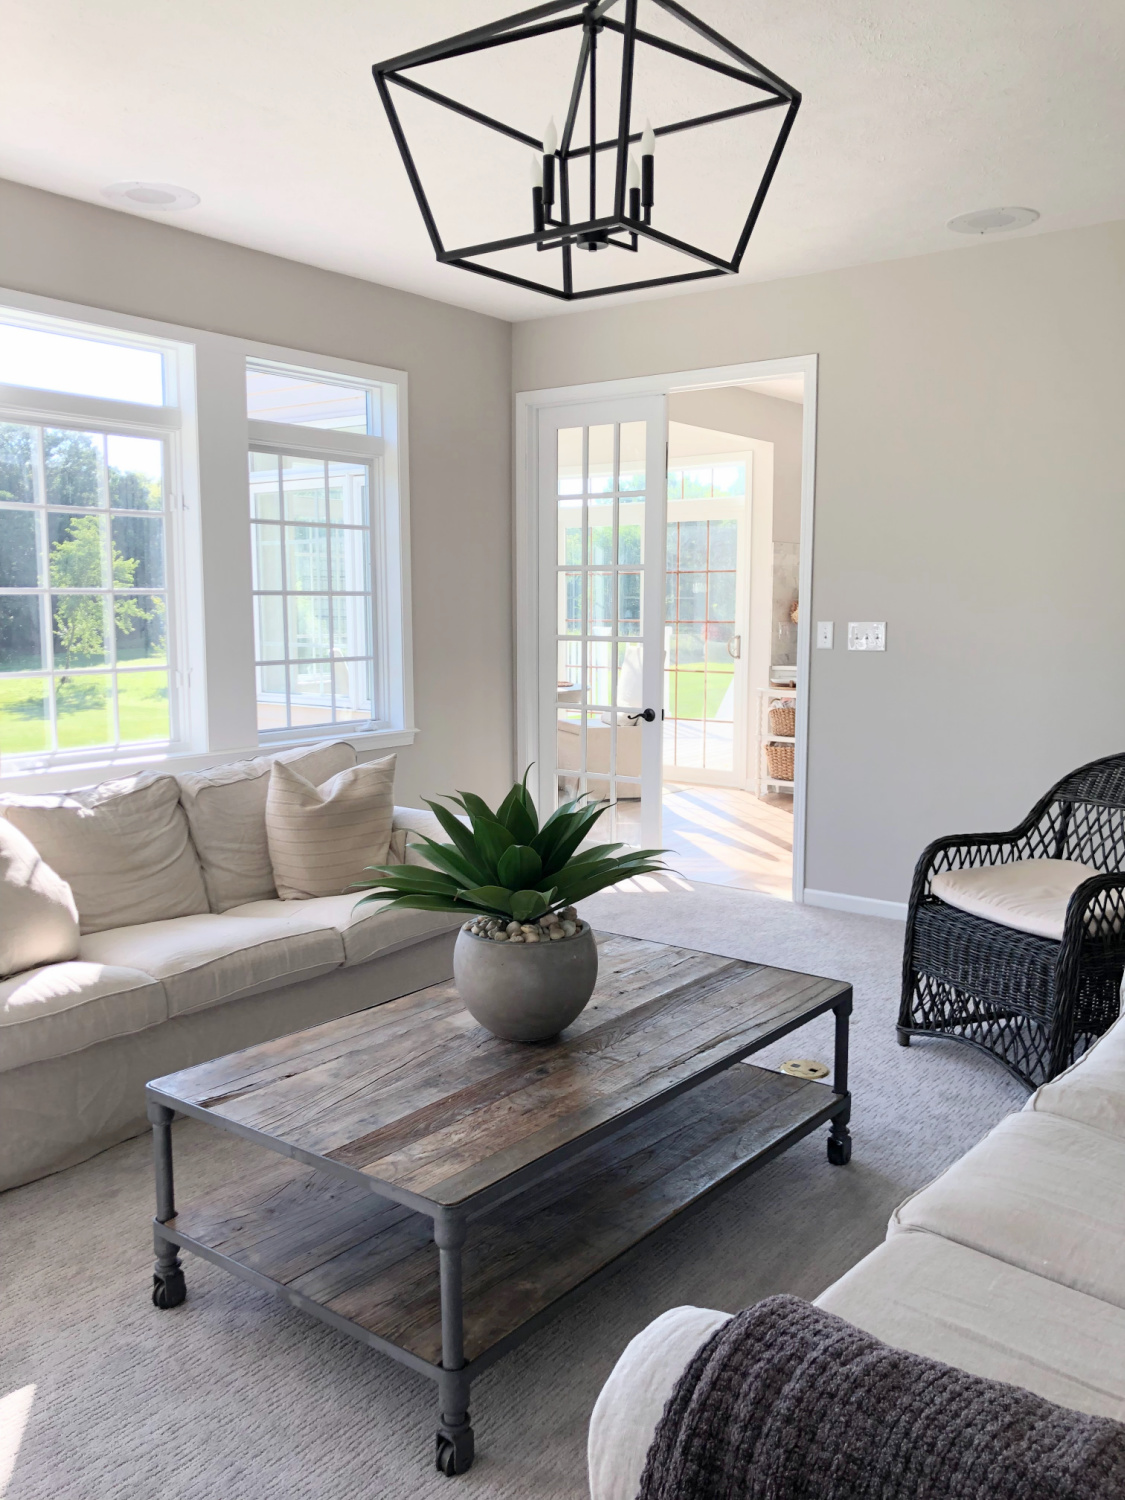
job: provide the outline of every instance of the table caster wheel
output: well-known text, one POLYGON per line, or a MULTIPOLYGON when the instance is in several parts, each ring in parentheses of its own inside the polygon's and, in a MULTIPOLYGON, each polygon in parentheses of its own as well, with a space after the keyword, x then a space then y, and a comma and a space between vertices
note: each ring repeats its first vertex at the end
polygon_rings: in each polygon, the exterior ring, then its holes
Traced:
POLYGON ((827 1156, 830 1164, 841 1166, 848 1164, 852 1154, 852 1144, 850 1136, 841 1137, 830 1136, 827 1143, 827 1156))
POLYGON ((153 1280, 152 1300, 155 1307, 162 1310, 173 1308, 183 1303, 186 1298, 186 1281, 181 1269, 164 1276, 154 1273, 153 1280))
POLYGON ((474 1437, 471 1428, 452 1436, 439 1431, 436 1441, 436 1469, 447 1477, 464 1473, 471 1467, 474 1456, 474 1437))

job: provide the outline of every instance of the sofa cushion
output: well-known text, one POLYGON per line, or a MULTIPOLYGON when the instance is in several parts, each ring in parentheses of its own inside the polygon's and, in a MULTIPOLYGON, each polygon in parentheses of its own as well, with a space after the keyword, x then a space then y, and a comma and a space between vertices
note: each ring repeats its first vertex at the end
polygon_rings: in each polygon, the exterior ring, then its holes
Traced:
POLYGON ((277 892, 282 899, 302 899, 343 894, 360 879, 366 866, 386 864, 392 829, 395 755, 349 768, 317 786, 285 762, 276 762, 272 770, 266 809, 267 838, 277 892))
POLYGON ((342 966, 344 959, 343 939, 334 928, 293 912, 290 920, 263 919, 249 921, 224 914, 203 914, 175 920, 122 927, 83 938, 80 957, 90 961, 139 969, 163 982, 170 1017, 210 1007, 241 995, 295 983, 342 966))
POLYGON ((38 965, 56 963, 78 957, 79 929, 76 906, 69 886, 40 856, 31 841, 12 824, 0 818, 0 979, 38 965))
POLYGON ((1099 872, 1089 865, 1069 860, 1035 859, 979 868, 943 871, 934 877, 931 888, 934 895, 949 905, 999 924, 1051 939, 1061 940, 1069 898, 1078 886, 1099 872))
POLYGON ((395 806, 393 816, 392 842, 388 862, 429 866, 429 860, 411 845, 417 843, 419 836, 427 837, 438 843, 447 843, 449 840, 438 819, 431 811, 395 806))
POLYGON ((1111 1134, 1121 1140, 1125 1140, 1125 1018, 1118 1021, 1071 1067, 1034 1093, 1024 1107, 1028 1111, 1063 1116, 1111 1134))
POLYGON ((220 913, 239 905, 277 896, 266 836, 266 806, 271 768, 275 759, 291 764, 315 785, 356 764, 356 748, 344 740, 311 747, 304 747, 178 776, 183 803, 201 864, 211 911, 220 913))
POLYGON ((90 962, 71 961, 35 968, 0 982, 0 1071, 69 1054, 108 1039, 153 1027, 168 1018, 163 986, 145 971, 90 962))
POLYGON ((83 935, 118 927, 126 914, 132 922, 151 922, 207 912, 207 897, 176 781, 172 776, 142 774, 89 788, 46 795, 0 797, 0 812, 28 838, 45 861, 71 886, 83 935))
POLYGON ((392 952, 459 927, 462 919, 456 915, 397 908, 388 912, 385 901, 357 906, 358 894, 349 894, 293 902, 278 900, 254 903, 230 911, 227 916, 283 922, 314 921, 339 932, 343 939, 346 968, 362 964, 379 955, 392 952))
POLYGON ((942 1361, 976 1375, 1015 1384, 1071 1409, 1125 1420, 1125 1310, 936 1235, 900 1233, 887 1240, 816 1299, 816 1304, 892 1345, 942 1361))
POLYGON ((889 1232, 928 1231, 1094 1297, 1125 1308, 1125 1142, 1089 1126, 1052 1114, 1020 1111, 1006 1118, 981 1142, 931 1184, 905 1201, 892 1215, 889 1232))

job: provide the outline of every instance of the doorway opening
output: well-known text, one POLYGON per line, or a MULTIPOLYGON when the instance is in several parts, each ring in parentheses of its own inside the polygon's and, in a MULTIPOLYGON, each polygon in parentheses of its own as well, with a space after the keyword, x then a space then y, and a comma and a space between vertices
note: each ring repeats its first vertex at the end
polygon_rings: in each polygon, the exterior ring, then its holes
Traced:
POLYGON ((674 867, 689 879, 734 886, 790 899, 793 882, 793 818, 804 376, 796 375, 668 394, 662 789, 662 842, 674 867))
POLYGON ((602 837, 669 850, 669 865, 688 879, 803 899, 803 820, 806 753, 808 629, 800 608, 811 574, 816 360, 809 357, 518 395, 517 434, 518 754, 535 765, 532 782, 544 811, 573 796, 600 795, 615 803, 602 837))

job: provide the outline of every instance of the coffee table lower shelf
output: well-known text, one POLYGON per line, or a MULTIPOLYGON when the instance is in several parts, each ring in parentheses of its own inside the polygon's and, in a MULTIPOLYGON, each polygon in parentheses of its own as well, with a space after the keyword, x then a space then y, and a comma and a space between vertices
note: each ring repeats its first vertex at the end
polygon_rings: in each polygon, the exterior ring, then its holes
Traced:
MULTIPOLYGON (((456 1373, 462 1388, 554 1312, 560 1300, 609 1270, 631 1247, 720 1187, 729 1186, 823 1124, 846 1112, 849 1098, 818 1084, 743 1063, 730 1068, 633 1123, 470 1221, 462 1256, 462 1313, 465 1363, 456 1373)), ((356 1183, 265 1152, 259 1169, 206 1198, 183 1207, 158 1228, 161 1236, 260 1287, 276 1291, 292 1305, 444 1384, 452 1373, 442 1368, 442 1299, 433 1221, 356 1183)))

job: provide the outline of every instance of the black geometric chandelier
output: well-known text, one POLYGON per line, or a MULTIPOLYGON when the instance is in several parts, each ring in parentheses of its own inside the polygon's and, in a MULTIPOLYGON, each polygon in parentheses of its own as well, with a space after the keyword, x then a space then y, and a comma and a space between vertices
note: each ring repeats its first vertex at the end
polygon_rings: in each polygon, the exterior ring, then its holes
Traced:
MULTIPOLYGON (((737 273, 800 105, 800 93, 674 0, 550 0, 531 9, 374 65, 374 79, 438 261, 567 301, 737 273), (511 140, 532 153, 529 184, 519 190, 525 229, 447 249, 423 175, 440 171, 443 160, 420 166, 392 94, 393 87, 511 140), (561 127, 552 119, 541 138, 434 87, 433 66, 546 37, 571 42, 564 85, 559 78, 534 78, 536 97, 560 99, 561 127), (682 188, 697 176, 678 139, 685 133, 725 127, 747 116, 760 117, 768 130, 749 181, 739 172, 729 134, 710 146, 709 167, 717 152, 732 168, 717 212, 705 206, 680 211, 680 233, 669 232, 674 184, 662 181, 665 153, 677 148, 672 175, 682 188), (654 125, 636 118, 637 70, 648 59, 680 74, 647 85, 654 125), (724 103, 685 118, 666 118, 698 78, 704 104, 724 103), (705 249, 699 227, 726 234, 726 243, 705 249), (640 4, 655 16, 655 26, 637 24, 640 4), (601 277, 583 274, 596 257, 601 277), (417 73, 430 66, 430 82, 422 83, 417 73), (631 264, 620 260, 621 252, 638 257, 631 264)), ((512 203, 511 162, 495 180, 496 198, 512 203)), ((527 86, 527 65, 511 82, 527 86)), ((518 66, 517 52, 503 54, 518 66)))

